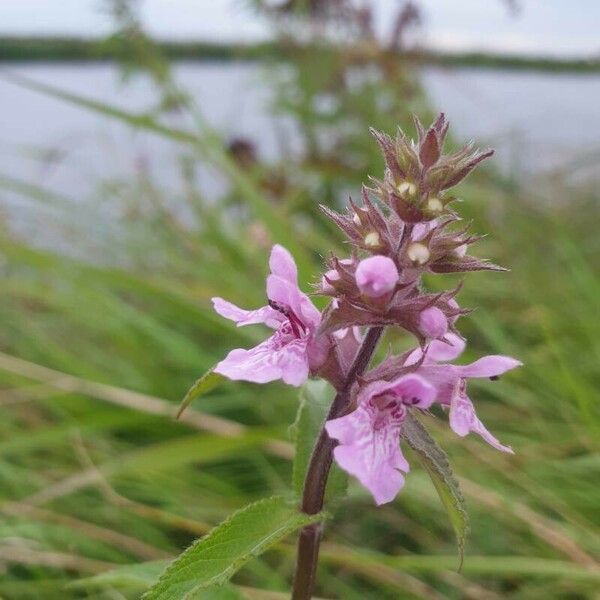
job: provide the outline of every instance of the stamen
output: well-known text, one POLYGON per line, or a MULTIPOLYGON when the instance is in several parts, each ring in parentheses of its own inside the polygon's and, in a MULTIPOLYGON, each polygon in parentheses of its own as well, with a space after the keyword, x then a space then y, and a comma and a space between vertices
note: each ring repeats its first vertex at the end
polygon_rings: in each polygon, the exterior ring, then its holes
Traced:
POLYGON ((306 333, 306 328, 304 324, 295 314, 290 308, 283 305, 275 301, 268 299, 268 304, 270 307, 284 315, 287 318, 290 325, 293 333, 296 338, 300 338, 302 333, 306 333))

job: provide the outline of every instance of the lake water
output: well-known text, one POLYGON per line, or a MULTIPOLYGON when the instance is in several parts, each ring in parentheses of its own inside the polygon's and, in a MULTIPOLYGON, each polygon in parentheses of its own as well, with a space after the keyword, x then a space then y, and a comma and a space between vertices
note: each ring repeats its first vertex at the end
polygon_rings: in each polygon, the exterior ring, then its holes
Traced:
MULTIPOLYGON (((586 156, 587 172, 597 177, 600 125, 600 75, 549 74, 459 69, 425 68, 422 73, 423 82, 433 104, 447 113, 457 137, 492 145, 497 149, 497 163, 505 170, 521 176, 559 167, 581 156, 586 156)), ((15 85, 0 79, 0 175, 17 177, 68 195, 84 197, 97 187, 98 182, 129 177, 149 168, 156 179, 167 186, 179 180, 178 167, 172 144, 152 135, 131 130, 106 118, 15 85)), ((225 63, 187 62, 176 65, 176 76, 195 98, 208 122, 229 137, 244 136, 257 140, 261 155, 272 159, 280 153, 282 140, 294 142, 294 125, 287 120, 270 116, 268 87, 264 83, 264 74, 257 65, 249 63, 225 63)), ((109 64, 5 64, 1 67, 57 87, 129 109, 145 110, 154 98, 150 84, 141 78, 123 86, 116 67, 109 64)), ((0 198, 8 199, 0 187, 0 198)))

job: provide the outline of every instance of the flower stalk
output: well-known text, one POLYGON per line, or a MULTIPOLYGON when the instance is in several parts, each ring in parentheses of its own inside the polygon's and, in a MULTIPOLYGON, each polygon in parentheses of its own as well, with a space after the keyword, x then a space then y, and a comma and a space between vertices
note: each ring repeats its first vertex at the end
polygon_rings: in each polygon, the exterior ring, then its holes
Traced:
MULTIPOLYGON (((326 486, 333 459, 333 451, 338 442, 329 437, 323 425, 316 442, 307 470, 303 492, 301 508, 305 514, 317 514, 323 509, 326 486)), ((313 591, 320 544, 322 533, 322 524, 313 524, 301 530, 298 540, 297 560, 292 595, 292 600, 310 600, 313 591)), ((373 327, 368 332, 356 355, 343 386, 336 395, 328 413, 327 421, 341 417, 349 410, 351 399, 351 390, 356 381, 364 372, 368 366, 383 332, 384 327, 373 327)))
MULTIPOLYGON (((311 376, 327 380, 337 391, 308 463, 299 509, 308 516, 322 512, 328 478, 333 460, 342 470, 359 480, 378 506, 393 501, 403 486, 410 467, 402 452, 401 441, 411 442, 408 428, 413 414, 436 409, 447 414, 450 427, 460 437, 474 433, 497 450, 512 454, 512 449, 495 438, 482 423, 466 390, 469 378, 496 378, 522 363, 503 355, 486 356, 468 365, 451 364, 467 345, 455 323, 471 311, 460 307, 456 299, 462 285, 439 293, 427 292, 423 275, 505 270, 468 252, 481 237, 470 234, 451 205, 458 199, 448 192, 493 152, 475 150, 471 144, 450 154, 442 153, 448 125, 443 113, 427 130, 416 118, 416 141, 399 131, 395 138, 373 131, 386 163, 383 180, 371 179, 372 187, 362 189, 360 204, 350 199, 345 214, 322 206, 323 212, 342 230, 351 246, 350 257, 329 256, 315 293, 331 298, 328 307, 321 313, 299 286, 296 266, 289 252, 277 244, 272 249, 266 287, 267 305, 255 310, 244 310, 220 298, 212 299, 217 313, 241 326, 262 323, 273 330, 272 335, 252 349, 234 349, 215 367, 214 372, 230 379, 264 383, 279 379, 288 385, 300 386, 311 376), (390 354, 373 367, 368 366, 386 327, 398 327, 416 339, 416 347, 398 355, 390 354)), ((323 525, 313 523, 300 531, 292 600, 311 600, 323 525)))

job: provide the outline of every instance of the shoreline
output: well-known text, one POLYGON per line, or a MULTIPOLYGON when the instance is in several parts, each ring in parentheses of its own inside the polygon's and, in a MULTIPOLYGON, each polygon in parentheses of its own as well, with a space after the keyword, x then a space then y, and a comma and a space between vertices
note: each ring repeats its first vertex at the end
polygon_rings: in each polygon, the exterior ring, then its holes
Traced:
MULTIPOLYGON (((468 67, 497 70, 531 71, 565 73, 600 73, 600 57, 576 58, 567 59, 538 56, 496 54, 480 52, 448 53, 415 50, 402 54, 402 59, 418 65, 429 65, 445 67, 468 67)), ((0 63, 33 62, 115 62, 118 54, 112 45, 103 40, 78 38, 6 37, 0 36, 0 63)), ((264 43, 249 45, 238 45, 183 41, 179 42, 165 41, 156 41, 157 46, 166 58, 173 60, 200 61, 253 61, 268 58, 283 60, 280 47, 274 43, 264 43)))

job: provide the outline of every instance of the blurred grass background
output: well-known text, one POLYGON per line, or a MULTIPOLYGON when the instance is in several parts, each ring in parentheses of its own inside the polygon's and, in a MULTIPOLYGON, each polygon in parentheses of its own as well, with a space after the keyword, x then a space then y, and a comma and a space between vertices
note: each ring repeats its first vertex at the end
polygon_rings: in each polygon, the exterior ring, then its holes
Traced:
MULTIPOLYGON (((160 52, 139 28, 132 13, 121 11, 111 46, 133 71, 142 70, 156 81, 157 107, 149 113, 136 113, 13 76, 12 82, 175 142, 180 178, 175 196, 143 170, 137 179, 98 189, 104 207, 70 198, 2 172, 1 188, 22 198, 28 234, 18 233, 5 218, 0 235, 0 408, 0 597, 6 599, 137 598, 140 590, 131 584, 73 585, 77 580, 121 565, 172 557, 235 509, 255 499, 289 490, 291 468, 288 430, 296 409, 296 391, 283 386, 226 385, 207 396, 178 424, 171 413, 191 383, 232 347, 248 345, 263 335, 255 328, 237 330, 213 313, 208 299, 218 294, 247 307, 263 302, 266 258, 272 242, 284 243, 297 257, 304 282, 314 281, 328 250, 345 251, 338 233, 319 215, 318 202, 339 206, 371 174, 379 176, 383 165, 367 126, 393 131, 398 124, 411 131, 410 112, 429 119, 431 111, 415 70, 400 57, 359 36, 357 45, 337 49, 318 42, 297 47, 283 34, 280 41, 285 70, 265 58, 278 110, 298 122, 305 151, 266 163, 255 156, 251 139, 229 144, 206 123, 193 99, 175 83, 160 52), (219 198, 207 198, 194 177, 195 164, 203 164, 229 184, 219 198), (54 248, 38 242, 49 229, 64 236, 54 248), (187 129, 171 125, 172 111, 187 115, 187 129), (325 94, 336 108, 325 113, 316 109, 325 94)), ((467 359, 486 353, 506 353, 520 358, 526 366, 501 382, 473 384, 479 413, 492 431, 518 451, 513 458, 498 454, 473 437, 457 440, 440 419, 428 423, 450 456, 463 485, 472 521, 464 569, 457 574, 453 534, 432 484, 416 464, 398 501, 376 510, 362 490, 355 486, 328 528, 320 567, 318 595, 326 598, 361 599, 426 598, 521 599, 600 598, 600 412, 597 389, 600 384, 600 210, 596 185, 572 178, 572 166, 544 180, 516 180, 489 165, 460 188, 462 214, 477 232, 489 233, 476 252, 512 269, 508 274, 481 273, 468 276, 460 303, 478 309, 460 324, 470 343, 467 359)), ((244 568, 235 578, 251 598, 285 598, 294 564, 292 539, 244 568)))

